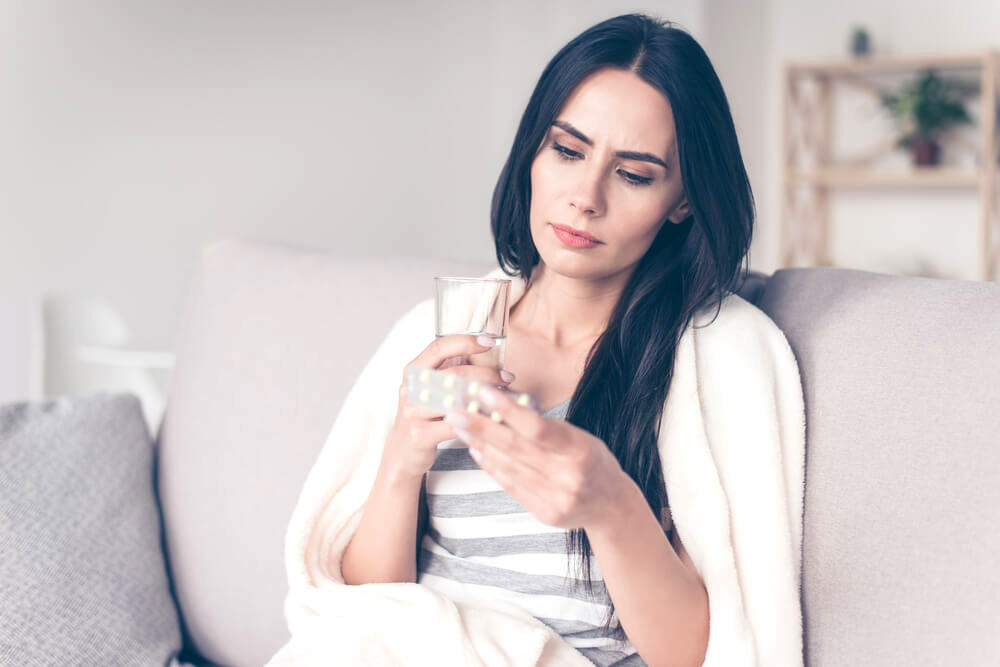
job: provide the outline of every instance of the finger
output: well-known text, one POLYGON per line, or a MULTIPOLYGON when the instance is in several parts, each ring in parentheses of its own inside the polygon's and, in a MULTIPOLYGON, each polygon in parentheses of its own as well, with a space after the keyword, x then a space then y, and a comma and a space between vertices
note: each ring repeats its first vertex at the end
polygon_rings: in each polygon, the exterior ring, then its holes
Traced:
POLYGON ((472 335, 450 335, 438 338, 428 345, 411 363, 434 369, 440 368, 445 361, 453 357, 482 353, 494 346, 495 341, 486 337, 479 337, 472 335))
POLYGON ((455 423, 456 417, 444 417, 455 426, 463 430, 501 452, 507 457, 519 461, 539 470, 545 468, 545 463, 542 459, 547 453, 543 452, 537 444, 521 437, 517 432, 508 425, 498 421, 492 415, 486 416, 475 413, 462 414, 465 418, 465 425, 455 423))
POLYGON ((447 359, 438 366, 438 370, 443 370, 448 369, 468 363, 469 357, 468 355, 464 355, 453 357, 447 359))
POLYGON ((516 461, 518 464, 534 471, 539 475, 546 476, 543 471, 551 467, 553 460, 552 454, 537 445, 522 438, 506 425, 499 423, 488 417, 473 413, 451 411, 444 416, 446 423, 452 424, 458 437, 464 440, 470 438, 495 451, 506 460, 516 461))
POLYGON ((443 442, 456 439, 458 437, 452 425, 442 421, 429 421, 421 425, 422 438, 427 442, 434 442, 435 446, 443 442))
POLYGON ((524 461, 512 456, 501 447, 497 447, 492 443, 460 428, 455 428, 456 436, 469 446, 469 453, 479 466, 532 513, 536 513, 545 508, 544 497, 550 479, 540 471, 524 461))
POLYGON ((519 502, 525 509, 539 519, 549 507, 545 490, 534 481, 531 472, 507 465, 495 457, 487 450, 478 454, 478 465, 506 491, 519 502))
POLYGON ((407 408, 406 417, 413 420, 420 421, 439 421, 443 419, 445 413, 416 403, 410 402, 407 408))
POLYGON ((504 423, 517 434, 531 442, 549 449, 559 447, 562 439, 562 431, 556 421, 544 418, 533 408, 519 404, 518 398, 525 402, 531 401, 530 396, 526 401, 520 397, 526 394, 513 397, 503 392, 483 386, 478 397, 489 412, 492 421, 504 423))

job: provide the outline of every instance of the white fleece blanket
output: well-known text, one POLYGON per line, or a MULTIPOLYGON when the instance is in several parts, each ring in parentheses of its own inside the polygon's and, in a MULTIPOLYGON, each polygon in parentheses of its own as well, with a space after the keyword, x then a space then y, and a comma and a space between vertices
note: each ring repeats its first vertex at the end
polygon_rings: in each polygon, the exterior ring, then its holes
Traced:
MULTIPOLYGON (((710 603, 710 637, 704 666, 803 666, 800 576, 805 444, 804 404, 797 362, 782 332, 766 314, 737 295, 728 295, 715 322, 701 330, 689 325, 679 343, 658 442, 674 525, 706 586, 710 603)), ((397 322, 354 384, 306 481, 287 529, 285 556, 290 589, 284 606, 291 639, 267 663, 272 667, 323 665, 587 666, 591 663, 548 627, 521 610, 485 599, 480 605, 457 604, 418 583, 344 585, 340 568, 342 554, 357 528, 394 416, 404 367, 433 339, 433 299, 417 305, 397 322)), ((512 303, 524 293, 524 281, 513 279, 512 303)), ((695 316, 694 324, 706 324, 715 312, 713 308, 695 316)), ((496 268, 489 277, 506 277, 496 268)))

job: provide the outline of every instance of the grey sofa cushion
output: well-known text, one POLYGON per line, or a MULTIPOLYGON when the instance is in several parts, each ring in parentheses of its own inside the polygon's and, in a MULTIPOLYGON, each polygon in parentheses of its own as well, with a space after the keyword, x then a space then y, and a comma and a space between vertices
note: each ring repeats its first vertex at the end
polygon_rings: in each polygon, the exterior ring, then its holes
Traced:
POLYGON ((759 303, 765 291, 770 275, 757 271, 748 271, 742 278, 735 291, 743 298, 749 302, 759 307, 759 303))
POLYGON ((170 592, 161 543, 161 528, 154 492, 154 449, 137 399, 134 395, 101 393, 0 406, 0 665, 173 665, 181 644, 179 619, 170 592))
POLYGON ((995 665, 1000 654, 1000 571, 997 567, 1000 544, 996 509, 1000 502, 1000 288, 996 283, 891 276, 844 269, 780 269, 769 280, 760 306, 784 332, 797 358, 802 375, 807 417, 807 438, 802 588, 807 664, 824 667, 863 665, 995 665))

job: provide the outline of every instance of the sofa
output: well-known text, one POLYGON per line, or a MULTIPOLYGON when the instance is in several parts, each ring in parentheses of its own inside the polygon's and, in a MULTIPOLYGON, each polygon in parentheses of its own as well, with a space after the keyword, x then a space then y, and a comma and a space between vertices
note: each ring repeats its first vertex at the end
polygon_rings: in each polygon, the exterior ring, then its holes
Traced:
MULTIPOLYGON (((285 529, 304 480, 354 379, 397 317, 430 292, 436 274, 481 275, 496 264, 432 259, 349 258, 268 241, 222 240, 203 248, 185 300, 165 415, 157 434, 144 431, 139 402, 127 392, 55 398, 0 407, 0 648, 0 665, 68 664, 261 665, 288 639, 282 604, 287 588, 283 559, 285 529)), ((738 293, 769 315, 784 332, 799 363, 806 406, 807 448, 803 541, 802 596, 806 664, 815 667, 871 665, 989 665, 1000 659, 1000 528, 1000 284, 894 276, 837 268, 792 268, 749 275, 738 293)))

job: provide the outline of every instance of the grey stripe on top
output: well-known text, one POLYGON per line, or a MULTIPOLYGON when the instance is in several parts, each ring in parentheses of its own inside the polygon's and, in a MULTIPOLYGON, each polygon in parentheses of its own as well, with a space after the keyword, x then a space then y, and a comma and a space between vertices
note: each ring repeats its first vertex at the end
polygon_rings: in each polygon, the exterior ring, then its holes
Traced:
POLYGON ((439 449, 437 453, 435 461, 430 469, 432 471, 462 471, 480 469, 473 459, 469 456, 467 448, 459 448, 439 449))
POLYGON ((556 419, 565 419, 567 414, 570 401, 568 398, 567 400, 543 412, 542 416, 547 418, 556 419))
POLYGON ((503 556, 512 553, 566 553, 567 545, 566 533, 548 533, 495 537, 458 539, 443 537, 432 527, 428 527, 427 534, 439 545, 458 558, 503 556))
POLYGON ((608 603, 608 595, 603 581, 593 581, 592 594, 587 592, 585 582, 565 577, 537 574, 529 574, 465 560, 450 558, 436 554, 425 549, 420 549, 421 572, 438 576, 467 584, 494 586, 513 592, 535 595, 555 595, 591 603, 608 603))
POLYGON ((429 514, 434 517, 449 518, 478 517, 520 513, 527 511, 522 504, 505 491, 500 491, 450 495, 426 494, 429 514))

